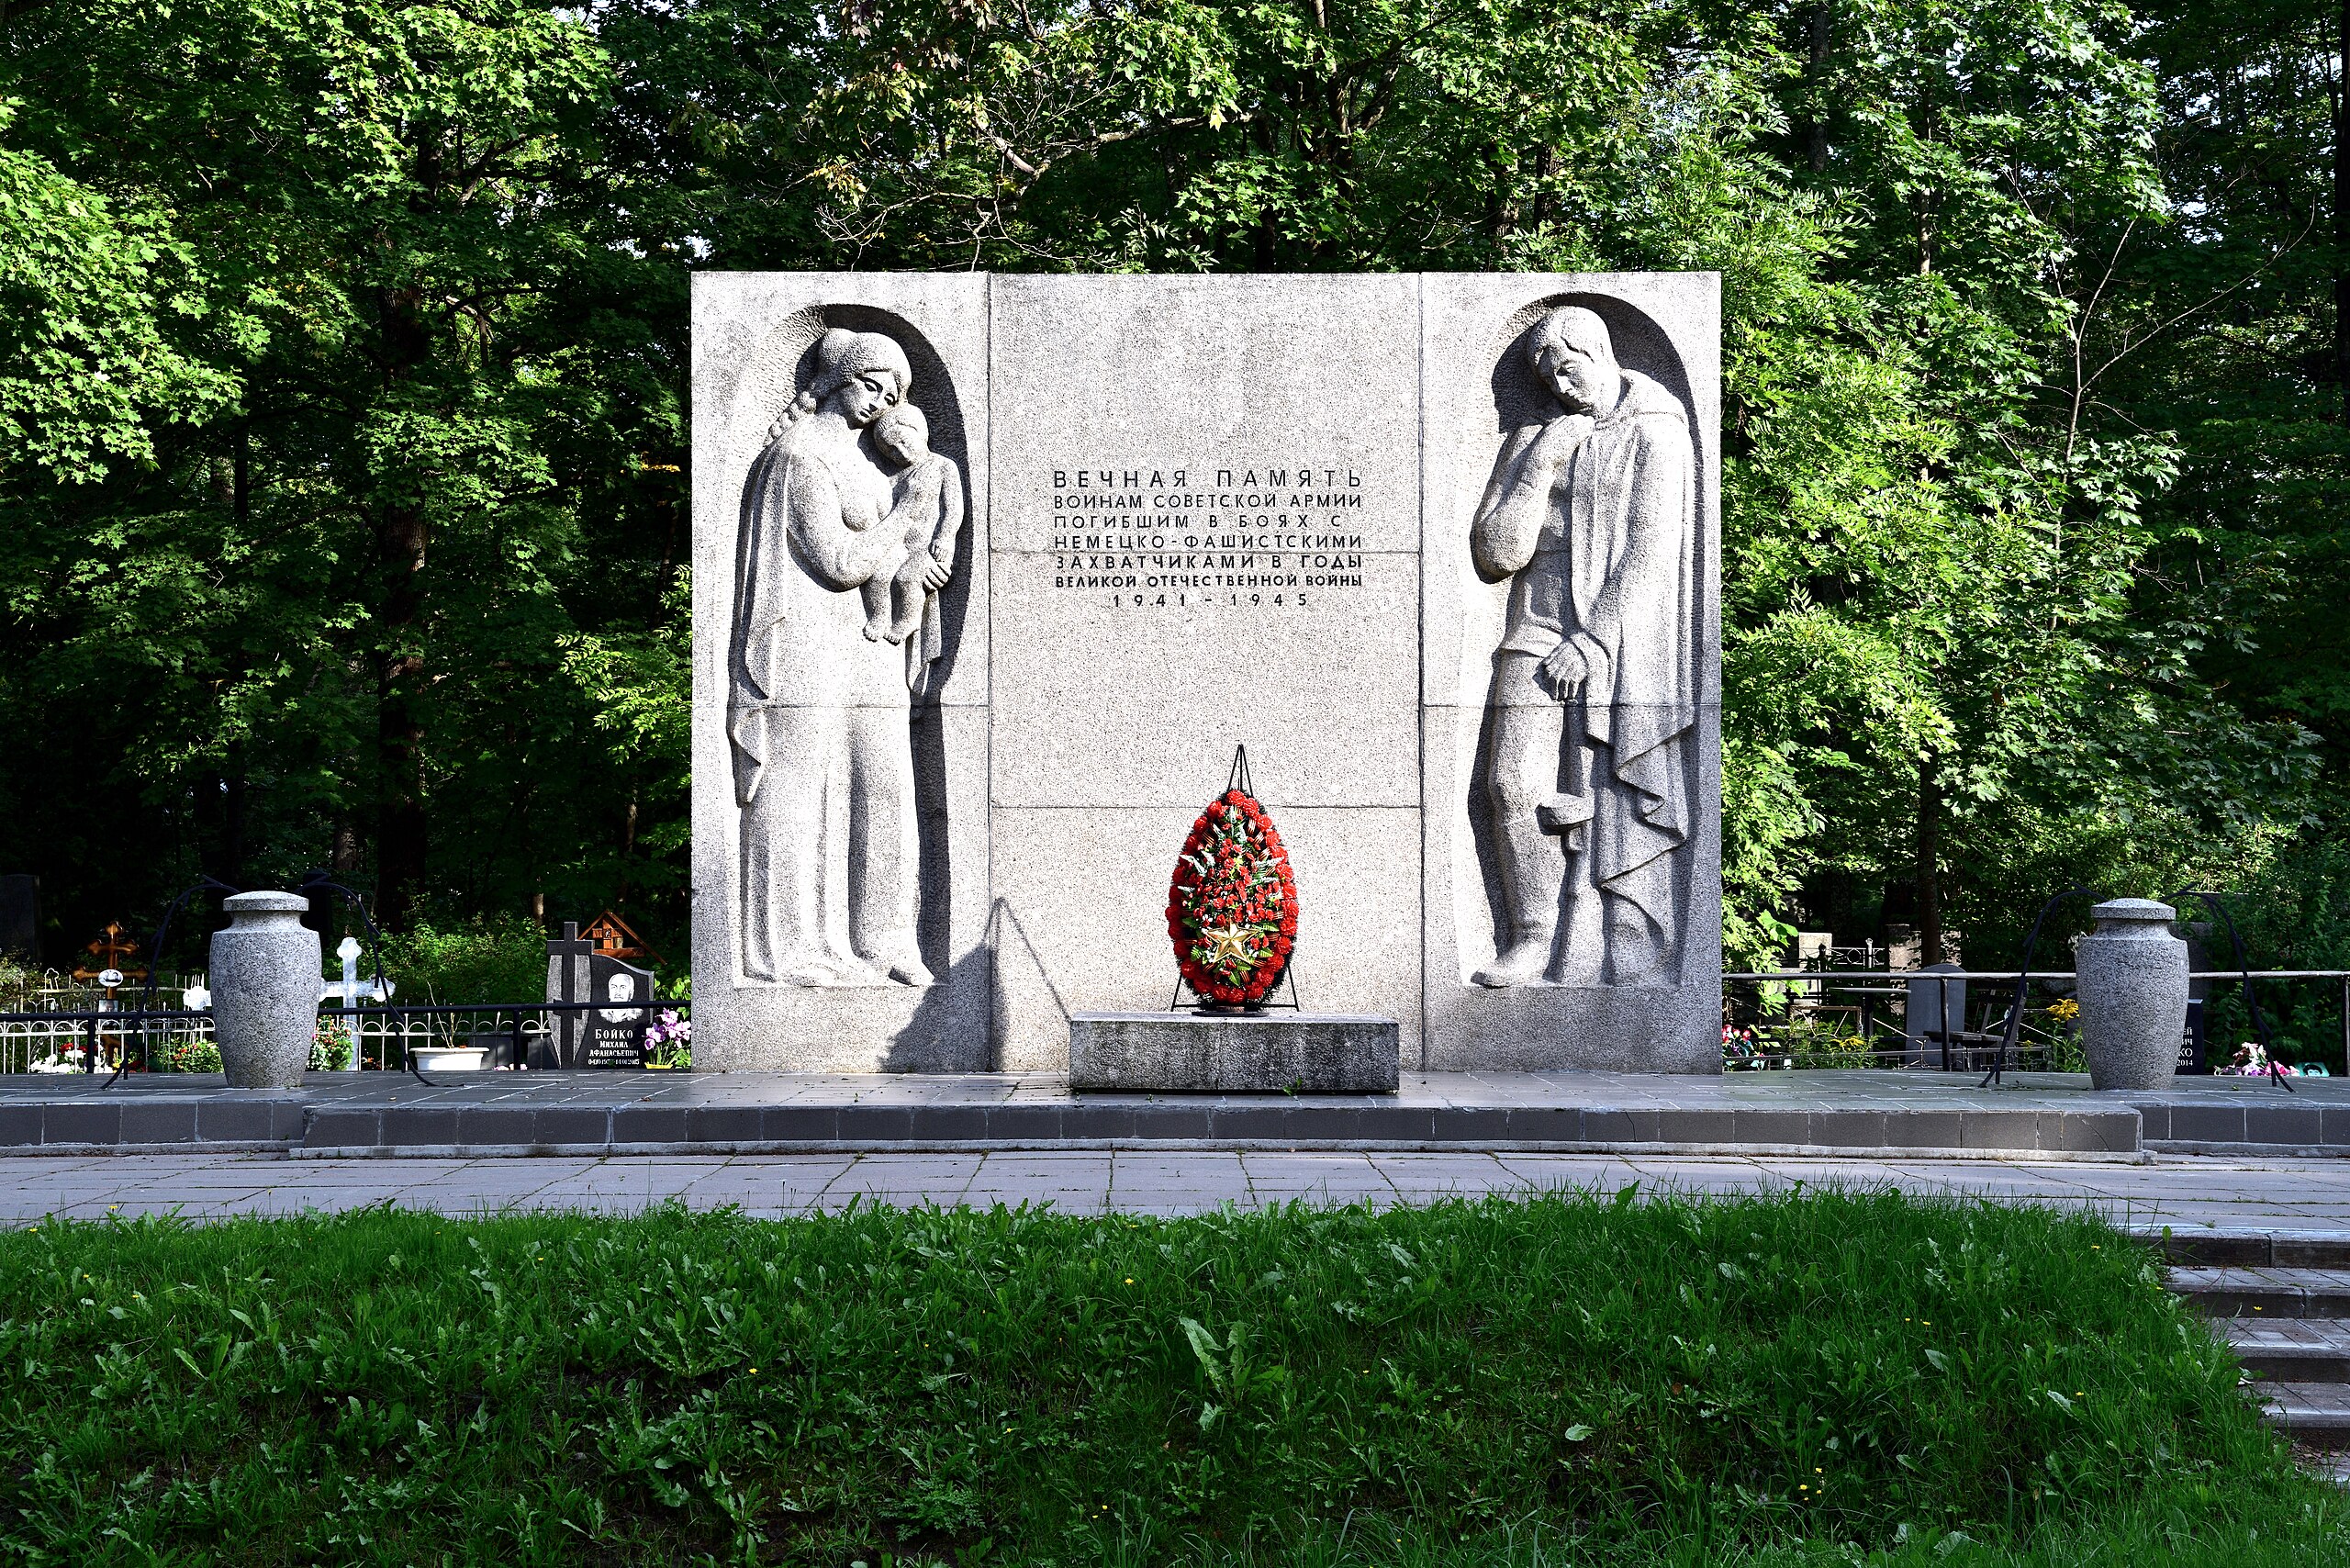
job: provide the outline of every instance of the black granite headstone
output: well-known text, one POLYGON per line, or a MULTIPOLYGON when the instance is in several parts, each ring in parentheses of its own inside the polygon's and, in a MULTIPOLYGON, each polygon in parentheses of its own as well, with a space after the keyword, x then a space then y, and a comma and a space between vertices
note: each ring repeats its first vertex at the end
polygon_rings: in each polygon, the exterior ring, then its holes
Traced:
POLYGON ((550 1030, 532 1049, 531 1065, 535 1068, 641 1068, 643 1063, 643 1041, 652 1019, 653 975, 596 950, 593 942, 581 938, 576 922, 566 922, 562 938, 548 941, 548 1002, 636 1003, 566 1010, 550 1016, 550 1030))
POLYGON ((2192 997, 2187 1004, 2187 1014, 2176 1075, 2209 1075, 2211 1071, 2208 1052, 2205 1000, 2192 997))
POLYGON ((641 1068, 643 1064, 643 1042, 653 1014, 643 1004, 653 998, 653 973, 599 953, 589 958, 590 1000, 637 1003, 641 1005, 599 1008, 585 1014, 574 1065, 589 1068, 641 1068))
POLYGON ((38 879, 28 874, 0 875, 0 954, 37 962, 39 954, 38 879))

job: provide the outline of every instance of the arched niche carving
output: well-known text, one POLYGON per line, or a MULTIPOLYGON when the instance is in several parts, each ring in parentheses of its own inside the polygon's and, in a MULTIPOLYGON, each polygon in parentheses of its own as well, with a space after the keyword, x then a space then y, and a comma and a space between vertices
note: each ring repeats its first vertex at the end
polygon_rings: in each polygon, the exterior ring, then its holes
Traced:
POLYGON ((1495 441, 1489 478, 1468 525, 1475 573, 1507 594, 1498 631, 1465 651, 1490 664, 1467 802, 1476 875, 1492 924, 1493 959, 1463 977, 1484 987, 1675 985, 1687 940, 1691 871, 1697 831, 1704 566, 1699 447, 1687 373, 1664 330, 1638 308, 1606 295, 1566 292, 1530 302, 1506 319, 1491 350, 1495 441))
POLYGON ((819 988, 933 984, 932 956, 945 924, 946 814, 922 794, 936 789, 938 734, 920 715, 943 681, 960 640, 969 493, 966 425, 952 377, 926 337, 898 315, 865 306, 826 306, 793 313, 771 333, 735 391, 772 417, 743 472, 727 654, 726 733, 737 813, 740 974, 749 981, 819 988))

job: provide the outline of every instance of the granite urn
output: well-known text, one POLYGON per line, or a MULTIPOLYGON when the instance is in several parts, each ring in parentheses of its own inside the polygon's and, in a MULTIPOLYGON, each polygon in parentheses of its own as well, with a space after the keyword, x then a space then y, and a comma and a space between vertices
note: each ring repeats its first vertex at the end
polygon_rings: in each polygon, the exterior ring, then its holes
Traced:
POLYGON ((302 893, 256 891, 232 895, 223 902, 232 924, 211 935, 208 969, 216 1037, 229 1087, 241 1089, 298 1089, 308 1068, 322 989, 323 954, 321 935, 300 923, 310 903, 302 893))
POLYGON ((2118 899, 2093 906, 2094 930, 2081 939, 2076 951, 2077 992, 2084 1050, 2093 1088, 2099 1090, 2145 1090, 2165 1085, 2176 1073, 2185 1025, 2190 982, 2187 944, 2171 930, 2177 913, 2170 905, 2144 899, 2118 899))

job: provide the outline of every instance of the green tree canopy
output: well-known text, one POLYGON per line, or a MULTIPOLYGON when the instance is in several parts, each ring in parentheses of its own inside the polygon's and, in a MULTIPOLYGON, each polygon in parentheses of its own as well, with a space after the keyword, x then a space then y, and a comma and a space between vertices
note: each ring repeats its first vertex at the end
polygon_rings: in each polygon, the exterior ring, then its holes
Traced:
POLYGON ((2341 603, 2350 246, 2337 18, 2306 0, 2246 6, 1866 0, 1747 6, 1518 0, 605 0, 582 9, 509 0, 95 0, 0 7, 0 426, 3 716, 22 745, 0 785, 0 859, 43 871, 67 920, 139 912, 198 867, 277 876, 316 862, 373 879, 392 918, 630 902, 640 926, 683 948, 686 275, 699 266, 1055 270, 1718 269, 1725 286, 1726 847, 1733 957, 1771 961, 1791 924, 1964 929, 1970 957, 2005 958, 2042 890, 2088 875, 2142 892, 2278 864, 2340 821, 2350 727, 2341 603))

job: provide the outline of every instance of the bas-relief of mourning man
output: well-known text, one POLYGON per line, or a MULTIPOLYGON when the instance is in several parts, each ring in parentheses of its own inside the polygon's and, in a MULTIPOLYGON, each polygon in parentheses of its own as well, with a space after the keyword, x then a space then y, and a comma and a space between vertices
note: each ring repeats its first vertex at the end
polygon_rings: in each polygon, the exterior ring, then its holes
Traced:
POLYGON ((1689 837, 1688 764, 1695 733, 1693 531, 1694 454, 1686 416, 1678 399, 1649 377, 1618 365, 1606 323, 1591 310, 1566 306, 1546 315, 1528 342, 1530 366, 1561 411, 1506 438, 1472 529, 1472 558, 1487 580, 1513 579, 1493 687, 1489 799, 1508 922, 1499 954, 1472 978, 1479 985, 1671 983, 1682 925, 1673 854, 1689 837))
MULTIPOLYGON (((869 634, 866 586, 878 577, 887 588, 907 562, 907 525, 898 510, 900 484, 876 462, 868 431, 909 398, 912 375, 903 349, 887 334, 831 329, 818 341, 812 381, 773 429, 745 483, 739 544, 727 723, 740 816, 740 958, 745 979, 808 986, 930 985, 917 939, 919 842, 910 722, 912 689, 924 686, 937 641, 869 634)), ((925 558, 910 590, 933 595, 948 579, 947 563, 925 558)))

